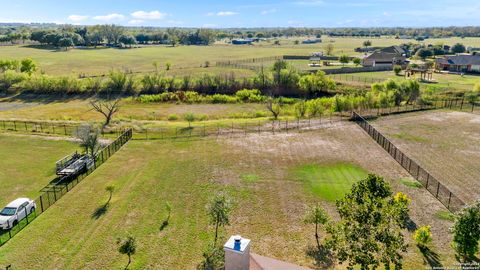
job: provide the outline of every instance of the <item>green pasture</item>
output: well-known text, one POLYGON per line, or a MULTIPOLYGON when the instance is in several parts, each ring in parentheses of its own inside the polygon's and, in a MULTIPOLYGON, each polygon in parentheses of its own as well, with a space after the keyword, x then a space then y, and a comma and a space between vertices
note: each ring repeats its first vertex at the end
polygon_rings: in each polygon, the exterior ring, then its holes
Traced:
POLYGON ((44 138, 32 136, 15 136, 4 134, 0 134, 0 197, 0 207, 4 207, 9 202, 19 197, 28 197, 33 199, 37 197, 41 188, 45 186, 56 177, 55 172, 55 162, 78 149, 77 145, 71 142, 44 138))
MULTIPOLYGON (((233 45, 218 43, 212 46, 148 46, 132 49, 113 49, 109 48, 58 50, 54 48, 40 48, 24 46, 6 46, 0 47, 0 59, 20 59, 29 57, 38 62, 41 71, 53 75, 97 75, 106 74, 113 69, 123 69, 135 72, 148 72, 154 70, 153 62, 158 62, 160 69, 164 69, 167 62, 172 64, 172 69, 168 73, 178 76, 193 74, 212 73, 227 73, 234 72, 239 76, 253 75, 251 71, 245 70, 217 68, 212 67, 216 61, 221 61, 287 55, 309 55, 313 52, 323 51, 328 42, 334 45, 334 55, 347 54, 353 56, 362 55, 354 52, 354 48, 361 47, 366 38, 337 38, 323 37, 323 43, 294 45, 295 39, 300 41, 308 37, 294 37, 286 39, 280 39, 280 45, 274 45, 273 41, 257 43, 253 45, 233 45), (210 62, 209 68, 205 68, 206 61, 210 62)), ((428 39, 423 43, 430 44, 442 43, 451 45, 460 42, 468 46, 480 47, 480 38, 448 38, 444 39, 428 39)), ((402 40, 393 38, 384 37, 371 39, 373 46, 388 46, 411 42, 418 43, 414 40, 402 40)))
POLYGON ((318 165, 314 164, 302 166, 294 170, 297 178, 303 181, 305 181, 311 191, 324 200, 332 202, 343 197, 351 188, 352 184, 366 177, 368 173, 363 168, 350 164, 337 163, 339 164, 327 165, 318 165))

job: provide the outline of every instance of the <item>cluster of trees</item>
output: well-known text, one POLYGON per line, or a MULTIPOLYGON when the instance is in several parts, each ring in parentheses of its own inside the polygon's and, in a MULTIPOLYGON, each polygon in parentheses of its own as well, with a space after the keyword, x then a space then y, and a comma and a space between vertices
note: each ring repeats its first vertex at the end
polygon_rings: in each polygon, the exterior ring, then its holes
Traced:
POLYGON ((200 93, 211 94, 221 93, 232 94, 241 89, 259 89, 272 95, 277 95, 287 91, 302 90, 306 95, 315 96, 329 93, 335 89, 335 82, 329 78, 322 72, 310 75, 302 75, 284 61, 277 61, 271 69, 263 69, 254 77, 237 79, 233 73, 229 74, 217 75, 204 74, 199 77, 184 76, 180 78, 166 76, 164 72, 157 69, 154 73, 142 75, 134 75, 127 72, 113 71, 105 78, 89 78, 81 79, 69 76, 55 77, 42 74, 34 74, 30 76, 22 76, 15 72, 6 72, 0 75, 0 84, 4 85, 3 89, 7 90, 12 86, 16 86, 20 89, 40 93, 67 93, 71 94, 88 93, 96 93, 108 91, 121 92, 128 94, 138 93, 143 94, 156 94, 166 92, 194 90, 200 93))
POLYGON ((61 29, 33 31, 30 36, 30 40, 38 42, 43 45, 49 45, 68 48, 69 47, 82 45, 87 46, 97 46, 105 43, 111 45, 117 45, 121 44, 130 45, 136 44, 136 39, 132 36, 126 33, 123 27, 112 25, 98 25, 96 26, 75 28, 77 27, 65 27, 61 29))
POLYGON ((28 38, 41 44, 67 48, 74 46, 97 46, 105 44, 111 46, 131 46, 138 43, 145 44, 170 44, 174 46, 178 44, 189 45, 211 45, 217 38, 217 33, 215 31, 207 29, 196 29, 192 30, 171 28, 164 30, 153 29, 147 28, 143 29, 131 29, 124 27, 113 25, 95 25, 97 26, 73 27, 66 26, 58 29, 38 30, 32 31, 28 38))
POLYGON ((453 37, 480 37, 480 27, 454 27, 435 27, 415 28, 393 27, 358 28, 328 28, 323 30, 323 33, 333 36, 351 36, 368 37, 391 36, 406 36, 414 38, 419 37, 430 38, 453 37))
POLYGON ((372 84, 371 88, 372 92, 366 93, 369 94, 378 96, 379 103, 385 107, 392 106, 396 106, 400 105, 404 100, 407 104, 417 101, 420 97, 420 84, 414 80, 410 80, 398 82, 392 79, 390 79, 382 83, 376 83, 372 84))
POLYGON ((466 52, 466 48, 463 44, 459 43, 457 43, 448 49, 442 44, 422 46, 418 45, 412 48, 412 54, 419 58, 424 59, 434 56, 440 55, 451 54, 464 53, 466 52))
POLYGON ((135 34, 135 37, 138 42, 142 44, 170 44, 174 46, 177 44, 188 45, 209 45, 215 42, 219 34, 216 31, 208 29, 199 29, 191 30, 170 28, 172 29, 160 30, 153 29, 149 31, 142 30, 144 31, 135 34))
POLYGON ((30 75, 37 70, 37 66, 35 62, 31 59, 30 58, 26 58, 20 61, 16 60, 0 60, 0 73, 5 73, 8 71, 18 72, 25 73, 30 75))

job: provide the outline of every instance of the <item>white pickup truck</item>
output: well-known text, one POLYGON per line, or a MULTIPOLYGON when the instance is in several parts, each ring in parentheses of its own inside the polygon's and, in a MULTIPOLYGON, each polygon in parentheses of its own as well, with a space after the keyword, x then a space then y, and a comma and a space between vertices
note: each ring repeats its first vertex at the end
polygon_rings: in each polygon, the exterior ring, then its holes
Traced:
POLYGON ((10 203, 4 208, 0 212, 0 229, 6 230, 10 229, 16 225, 28 215, 34 212, 36 208, 35 201, 31 200, 27 198, 18 198, 10 203))

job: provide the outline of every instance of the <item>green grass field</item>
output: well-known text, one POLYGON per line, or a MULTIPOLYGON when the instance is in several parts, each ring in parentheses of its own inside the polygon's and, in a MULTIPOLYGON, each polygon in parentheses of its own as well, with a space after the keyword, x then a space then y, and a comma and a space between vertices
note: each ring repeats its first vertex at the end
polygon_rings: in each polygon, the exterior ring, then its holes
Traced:
MULTIPOLYGON (((20 46, 8 46, 0 47, 0 59, 19 59, 30 57, 37 61, 41 70, 47 74, 56 75, 77 75, 81 74, 92 75, 106 74, 113 69, 124 69, 136 72, 154 71, 153 62, 157 61, 162 69, 167 62, 172 63, 172 70, 168 73, 179 76, 188 74, 215 73, 228 73, 233 71, 240 76, 252 75, 252 71, 215 68, 202 68, 208 60, 212 67, 215 61, 236 60, 271 56, 292 55, 309 55, 313 52, 323 51, 327 43, 334 44, 334 55, 347 54, 353 56, 362 55, 354 52, 354 48, 361 47, 366 38, 337 38, 323 37, 323 43, 294 45, 295 40, 303 40, 302 36, 280 40, 280 45, 275 45, 271 42, 263 42, 253 45, 236 45, 218 44, 211 46, 180 46, 176 47, 158 46, 148 46, 143 48, 122 50, 114 49, 73 49, 66 52, 53 49, 43 49, 20 46)), ((426 44, 444 43, 450 45, 460 42, 467 46, 480 47, 480 38, 449 38, 447 39, 430 39, 425 41, 426 44)), ((413 40, 404 40, 384 37, 371 40, 374 46, 388 46, 411 42, 418 43, 413 40)))
POLYGON ((39 195, 40 190, 56 177, 55 172, 55 162, 60 159, 76 150, 78 146, 71 142, 48 139, 32 136, 11 136, 4 134, 0 134, 0 181, 1 185, 0 192, 0 207, 19 197, 28 197, 32 199, 39 195))
MULTIPOLYGON (((130 269, 194 269, 202 259, 202 253, 213 238, 213 227, 209 225, 205 207, 215 192, 223 191, 233 199, 234 210, 231 214, 231 225, 222 230, 222 235, 240 234, 252 240, 252 252, 318 269, 314 259, 307 254, 308 248, 314 245, 313 228, 302 221, 307 206, 319 203, 330 213, 334 212, 333 196, 346 191, 353 182, 365 176, 367 171, 378 173, 390 179, 398 179, 406 174, 394 161, 354 124, 347 126, 297 134, 283 134, 276 136, 249 136, 239 139, 205 139, 186 141, 131 141, 100 167, 0 249, 0 265, 11 264, 16 269, 116 269, 125 267, 128 258, 118 253, 116 239, 131 234, 137 239, 137 251, 130 269), (294 174, 300 167, 305 178, 328 191, 319 196, 294 174), (109 198, 104 188, 109 185, 115 185, 115 191, 107 211, 100 215, 96 214, 109 198), (166 201, 172 205, 172 215, 168 226, 161 231, 160 227, 167 215, 165 208, 166 201)), ((423 190, 404 187, 392 181, 393 188, 409 195, 416 203, 412 208, 411 217, 418 224, 432 224, 437 236, 434 244, 442 260, 451 261, 451 250, 443 248, 449 237, 444 237, 448 228, 447 221, 433 219, 431 211, 445 209, 423 190)), ((421 257, 412 247, 406 255, 405 269, 417 269, 423 266, 421 257)))
POLYGON ((299 179, 306 182, 310 190, 322 199, 333 202, 343 197, 351 188, 352 184, 366 177, 368 173, 363 169, 357 166, 350 164, 335 164, 331 165, 325 165, 321 166, 317 165, 305 165, 295 170, 295 173, 299 179))

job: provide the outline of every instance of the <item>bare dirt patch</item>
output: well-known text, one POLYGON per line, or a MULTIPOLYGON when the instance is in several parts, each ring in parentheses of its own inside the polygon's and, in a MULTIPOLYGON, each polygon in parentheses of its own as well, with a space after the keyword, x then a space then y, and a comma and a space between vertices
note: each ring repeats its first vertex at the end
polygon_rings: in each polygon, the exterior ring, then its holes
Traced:
POLYGON ((30 103, 12 102, 0 102, 0 111, 13 111, 25 108, 29 108, 34 107, 38 105, 37 103, 30 103))
MULTIPOLYGON (((437 211, 446 210, 443 205, 424 189, 408 187, 402 184, 400 179, 410 175, 362 130, 353 123, 347 123, 320 130, 296 134, 259 135, 254 134, 239 138, 225 139, 226 147, 222 147, 231 160, 237 163, 235 170, 260 174, 262 179, 253 185, 254 195, 242 215, 249 216, 253 210, 263 211, 263 213, 275 213, 276 221, 269 220, 270 214, 252 216, 249 222, 265 222, 269 230, 249 231, 248 224, 240 224, 237 228, 243 229, 255 240, 254 251, 260 254, 288 260, 313 267, 314 263, 312 259, 305 256, 305 251, 311 243, 311 228, 303 225, 301 221, 306 205, 319 201, 306 187, 304 183, 295 180, 289 171, 292 167, 305 164, 319 164, 350 163, 360 166, 368 171, 385 177, 391 184, 395 192, 400 191, 405 193, 412 199, 411 210, 411 217, 416 226, 431 225, 435 238, 435 250, 439 252, 442 260, 449 262, 454 261, 449 244, 451 240, 448 230, 451 224, 449 221, 441 220, 434 216, 437 211), (283 230, 289 231, 290 238, 285 239, 280 235, 275 236, 270 230, 283 230), (285 243, 285 245, 275 249, 275 243, 285 243), (288 248, 289 244, 296 248, 288 248)), ((410 231, 405 237, 411 244, 406 260, 406 266, 421 267, 423 260, 412 241, 410 231)), ((335 216, 334 204, 320 201, 330 214, 335 216)))
POLYGON ((472 202, 480 197, 480 116, 463 112, 439 111, 423 112, 386 117, 373 122, 374 126, 410 157, 416 161, 466 203, 472 202))

